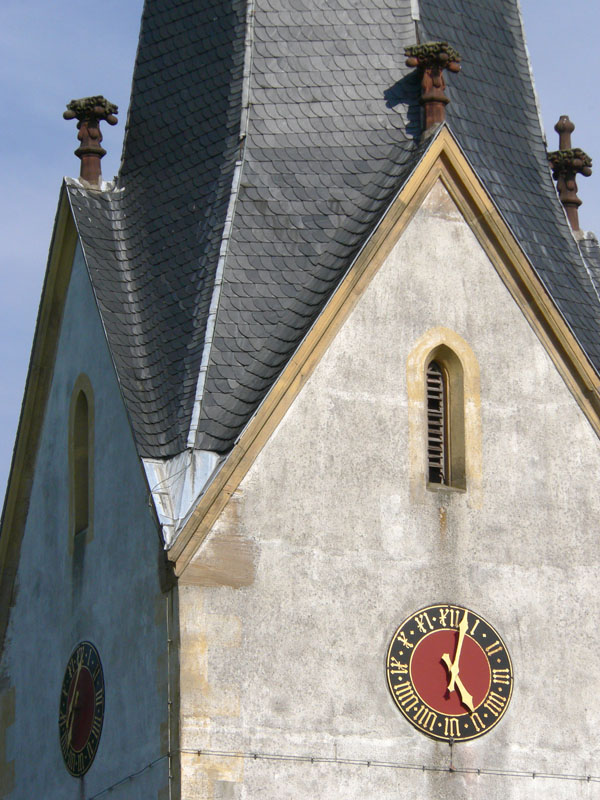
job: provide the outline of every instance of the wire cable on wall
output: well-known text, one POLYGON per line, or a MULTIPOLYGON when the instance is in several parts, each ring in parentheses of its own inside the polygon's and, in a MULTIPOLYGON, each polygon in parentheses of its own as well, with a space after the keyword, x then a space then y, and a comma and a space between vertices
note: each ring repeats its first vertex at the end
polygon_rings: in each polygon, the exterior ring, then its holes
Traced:
POLYGON ((445 772, 463 774, 490 775, 506 777, 561 780, 587 782, 600 782, 600 776, 550 773, 542 771, 518 770, 488 768, 464 767, 456 766, 451 763, 447 766, 421 765, 387 761, 319 756, 307 756, 287 754, 240 752, 232 752, 221 750, 199 749, 201 750, 181 749, 179 753, 196 754, 200 756, 209 756, 233 758, 241 758, 251 760, 261 760, 317 763, 359 766, 428 772, 445 772))
POLYGON ((96 800, 112 790, 133 779, 163 760, 178 753, 206 757, 233 758, 314 764, 329 764, 366 767, 371 768, 385 768, 411 771, 459 774, 482 775, 515 778, 526 778, 538 780, 555 780, 583 782, 600 782, 600 776, 557 773, 533 770, 515 770, 484 767, 463 767, 452 764, 442 766, 375 760, 377 759, 358 759, 322 756, 296 755, 292 754, 247 752, 206 749, 187 749, 183 748, 161 756, 149 764, 90 797, 86 800, 96 800))
POLYGON ((156 765, 160 762, 168 758, 169 754, 164 754, 138 770, 112 784, 94 795, 87 798, 87 800, 95 800, 99 798, 140 775, 156 765))

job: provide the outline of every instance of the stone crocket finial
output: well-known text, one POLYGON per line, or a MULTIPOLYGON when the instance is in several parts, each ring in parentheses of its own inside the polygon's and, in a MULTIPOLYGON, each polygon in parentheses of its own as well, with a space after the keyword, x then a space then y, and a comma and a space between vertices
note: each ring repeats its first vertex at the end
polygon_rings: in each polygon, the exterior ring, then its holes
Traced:
POLYGON ((581 174, 589 177, 592 173, 592 159, 579 148, 572 148, 571 141, 571 134, 575 128, 568 116, 562 115, 554 128, 559 135, 559 150, 548 153, 548 159, 553 169, 553 177, 556 182, 560 200, 564 207, 570 224, 573 231, 579 231, 578 209, 582 202, 577 195, 576 175, 581 174))
POLYGON ((78 139, 81 144, 73 153, 81 159, 80 178, 94 185, 99 187, 101 182, 101 159, 107 152, 101 147, 102 135, 99 124, 103 119, 111 125, 116 125, 118 120, 115 116, 118 112, 118 107, 101 96, 94 96, 70 101, 63 115, 64 119, 77 119, 78 139))
POLYGON ((434 125, 445 121, 445 107, 450 101, 444 92, 446 86, 443 74, 445 69, 455 73, 459 73, 461 57, 457 51, 445 42, 427 42, 422 44, 409 46, 405 49, 406 65, 410 67, 417 67, 421 81, 422 93, 420 101, 424 108, 424 131, 428 130, 434 125))

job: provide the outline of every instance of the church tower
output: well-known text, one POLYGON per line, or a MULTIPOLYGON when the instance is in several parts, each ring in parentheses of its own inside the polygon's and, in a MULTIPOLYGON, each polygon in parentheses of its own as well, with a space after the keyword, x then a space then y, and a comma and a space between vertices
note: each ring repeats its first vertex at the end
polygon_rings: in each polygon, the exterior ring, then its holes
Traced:
POLYGON ((101 178, 101 127, 116 122, 117 107, 98 96, 70 102, 64 117, 77 121, 81 174, 62 187, 0 536, 0 798, 210 800, 516 799, 593 797, 600 780, 598 642, 600 553, 595 537, 600 502, 594 481, 600 470, 600 250, 595 236, 578 230, 576 176, 591 174, 591 158, 571 144, 572 122, 561 117, 559 150, 546 152, 517 0, 226 0, 145 0, 121 168, 114 184, 101 178))

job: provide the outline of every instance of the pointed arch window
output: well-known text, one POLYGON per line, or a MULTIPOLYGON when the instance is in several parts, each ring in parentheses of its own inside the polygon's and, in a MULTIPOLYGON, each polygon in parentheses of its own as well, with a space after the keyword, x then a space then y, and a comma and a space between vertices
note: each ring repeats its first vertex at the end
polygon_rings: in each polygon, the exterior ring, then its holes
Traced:
POLYGON ((87 540, 90 536, 92 527, 93 503, 93 477, 94 411, 92 387, 86 376, 79 376, 72 394, 70 414, 69 437, 70 508, 70 526, 72 538, 85 534, 87 540))
POLYGON ((430 485, 446 486, 459 489, 466 489, 465 461, 465 435, 463 369, 460 360, 451 349, 442 344, 431 353, 426 365, 425 383, 427 424, 427 480, 430 485))

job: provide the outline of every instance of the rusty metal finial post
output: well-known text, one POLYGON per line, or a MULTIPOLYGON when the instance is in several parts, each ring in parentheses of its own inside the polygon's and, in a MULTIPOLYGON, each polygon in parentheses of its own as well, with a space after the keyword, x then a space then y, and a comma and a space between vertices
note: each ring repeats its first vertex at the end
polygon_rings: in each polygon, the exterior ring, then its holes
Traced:
POLYGON ((111 125, 116 125, 118 120, 115 115, 119 112, 117 106, 109 102, 103 96, 94 96, 71 101, 62 116, 66 119, 77 119, 78 139, 81 144, 73 153, 81 159, 80 178, 95 186, 100 186, 101 180, 101 159, 107 152, 101 147, 102 135, 99 125, 100 121, 105 121, 111 125))
POLYGON ((406 65, 410 67, 417 67, 421 81, 422 93, 420 102, 424 109, 424 130, 426 131, 436 124, 444 122, 446 117, 445 107, 451 100, 444 94, 446 86, 443 74, 445 69, 458 74, 460 68, 461 55, 445 42, 427 42, 422 44, 410 46, 405 49, 406 65))
POLYGON ((548 159, 553 169, 553 177, 556 182, 560 200, 564 208, 573 231, 579 231, 578 207, 583 203, 577 195, 576 175, 581 174, 589 177, 592 173, 592 160, 585 152, 578 148, 572 148, 571 141, 571 134, 574 130, 575 126, 566 115, 562 115, 554 128, 559 135, 559 150, 548 153, 548 159))

